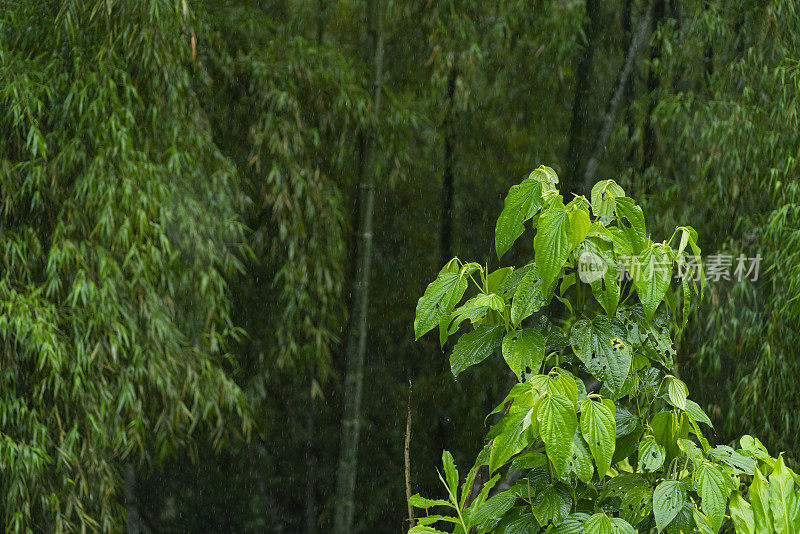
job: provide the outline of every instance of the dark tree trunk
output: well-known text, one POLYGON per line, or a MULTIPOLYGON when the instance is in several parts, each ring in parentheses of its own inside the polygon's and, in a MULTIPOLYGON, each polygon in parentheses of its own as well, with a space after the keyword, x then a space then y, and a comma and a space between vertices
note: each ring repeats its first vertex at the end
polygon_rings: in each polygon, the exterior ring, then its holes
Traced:
POLYGON ((126 528, 127 534, 139 534, 141 531, 141 519, 139 511, 138 504, 135 493, 136 483, 136 471, 133 463, 129 460, 126 464, 124 478, 124 496, 127 515, 127 523, 126 528))
MULTIPOLYGON (((650 50, 647 81, 648 105, 643 130, 643 153, 641 172, 643 173, 652 166, 654 160, 656 148, 656 133, 651 118, 656 106, 656 94, 661 82, 659 74, 654 67, 660 60, 662 52, 662 44, 661 39, 657 37, 651 44, 650 50)), ((666 0, 656 0, 653 11, 653 18, 652 22, 654 33, 658 28, 659 24, 664 20, 666 13, 666 0)))
MULTIPOLYGON (((315 426, 316 407, 313 396, 313 392, 309 392, 306 416, 306 477, 304 523, 304 534, 313 534, 316 530, 316 481, 315 426)), ((318 0, 317 4, 316 25, 316 43, 318 47, 322 46, 325 18, 325 0, 318 0)), ((314 380, 314 373, 313 368, 309 370, 310 379, 314 380)))
POLYGON ((594 66, 593 62, 594 52, 597 47, 600 27, 600 12, 601 4, 600 0, 585 0, 585 6, 587 19, 584 31, 585 38, 576 71, 576 81, 569 137, 569 143, 566 162, 567 170, 562 191, 567 196, 570 192, 574 191, 579 183, 583 165, 589 105, 594 66))
MULTIPOLYGON (((367 137, 362 172, 359 178, 359 200, 362 214, 359 223, 359 247, 357 253, 357 272, 353 298, 354 308, 351 313, 347 345, 347 360, 344 384, 344 405, 342 421, 342 430, 337 477, 336 504, 334 515, 334 534, 350 534, 353 530, 355 503, 355 489, 358 464, 358 450, 360 434, 361 402, 368 327, 369 291, 373 242, 372 238, 378 151, 377 132, 373 131, 367 137)), ((377 123, 380 115, 382 84, 383 52, 383 0, 374 0, 368 3, 368 51, 373 78, 373 113, 377 123)))
POLYGON ((616 119, 617 111, 635 63, 646 37, 651 15, 653 1, 651 0, 646 7, 646 10, 628 47, 622 66, 619 71, 612 94, 608 102, 599 133, 596 138, 594 148, 583 175, 583 189, 588 192, 593 184, 598 166, 605 151, 605 147, 616 119))
POLYGON ((455 135, 454 100, 457 78, 457 69, 454 64, 449 72, 445 105, 445 118, 443 124, 445 142, 444 153, 444 163, 441 208, 441 222, 440 245, 441 265, 445 264, 453 257, 452 236, 452 219, 454 188, 454 175, 453 171, 455 135))
POLYGON ((282 511, 267 490, 267 484, 260 464, 256 458, 252 445, 247 448, 247 455, 256 483, 260 497, 265 509, 265 516, 273 518, 270 525, 271 531, 277 534, 282 534, 284 530, 282 515, 282 511))
MULTIPOLYGON (((682 32, 680 1, 678 0, 670 0, 670 18, 674 21, 675 29, 675 38, 673 42, 682 42, 681 30, 682 32)), ((672 89, 673 93, 679 93, 680 72, 675 72, 672 82, 672 89)))
MULTIPOLYGON (((704 51, 703 60, 705 73, 706 83, 709 83, 712 76, 714 72, 714 50, 712 44, 708 43, 704 51)), ((704 10, 708 10, 710 6, 709 0, 704 1, 704 10)))
POLYGON ((404 447, 404 463, 405 485, 408 517, 409 523, 409 529, 414 526, 414 511, 409 501, 412 496, 411 483, 411 467, 410 448, 412 432, 412 414, 411 410, 412 394, 412 385, 409 379, 409 386, 407 410, 406 429, 404 447))
POLYGON ((305 505, 304 530, 304 534, 314 534, 316 531, 316 466, 315 431, 316 405, 313 398, 309 395, 306 417, 306 480, 305 505))
POLYGON ((318 0, 317 4, 316 25, 316 40, 317 46, 321 46, 322 42, 325 20, 326 5, 327 0, 318 0))
MULTIPOLYGON (((625 102, 625 122, 629 144, 626 154, 626 160, 629 165, 634 161, 635 153, 634 143, 629 141, 634 135, 636 127, 635 122, 635 117, 633 112, 632 105, 635 99, 635 80, 636 82, 635 71, 631 75, 631 79, 625 88, 624 96, 625 102)), ((632 9, 632 0, 625 0, 623 5, 622 14, 623 45, 623 49, 627 50, 630 46, 633 37, 631 13, 632 9)))

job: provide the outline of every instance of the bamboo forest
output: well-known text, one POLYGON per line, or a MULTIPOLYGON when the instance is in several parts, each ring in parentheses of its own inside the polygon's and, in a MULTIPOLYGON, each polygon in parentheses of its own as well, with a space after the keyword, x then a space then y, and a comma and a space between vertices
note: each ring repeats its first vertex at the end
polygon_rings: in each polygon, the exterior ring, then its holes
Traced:
POLYGON ((800 2, 790 0, 0 0, 0 531, 12 533, 541 534, 800 534, 800 2))

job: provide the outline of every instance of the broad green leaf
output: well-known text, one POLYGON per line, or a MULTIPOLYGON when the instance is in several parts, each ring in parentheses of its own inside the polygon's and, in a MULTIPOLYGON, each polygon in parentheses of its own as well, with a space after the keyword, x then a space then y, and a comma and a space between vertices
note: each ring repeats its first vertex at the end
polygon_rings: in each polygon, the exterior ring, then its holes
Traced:
POLYGON ((596 256, 606 263, 606 269, 602 277, 590 282, 590 286, 593 294, 597 300, 609 316, 613 316, 616 312, 620 297, 619 268, 613 260, 604 254, 596 256))
POLYGON ((686 399, 686 410, 692 419, 699 423, 701 422, 713 428, 713 424, 708 416, 702 409, 698 404, 690 399, 686 399))
POLYGON ((535 269, 535 264, 532 262, 518 269, 513 269, 497 289, 495 292, 507 299, 511 298, 514 294, 520 283, 524 277, 531 269, 535 269))
POLYGON ((621 197, 625 197, 624 190, 613 180, 603 180, 595 184, 591 191, 591 199, 592 211, 596 217, 612 217, 614 214, 614 209, 615 199, 621 197))
POLYGON ((624 327, 619 320, 600 315, 592 321, 585 319, 580 319, 572 327, 570 342, 575 353, 594 376, 603 382, 613 392, 619 392, 623 385, 630 369, 631 361, 631 352, 627 342, 624 337, 624 327))
POLYGON ((548 382, 547 390, 551 393, 558 393, 562 394, 572 401, 574 405, 577 405, 579 392, 576 379, 572 374, 565 370, 554 366, 546 377, 548 382))
POLYGON ((537 416, 539 424, 539 431, 546 446, 546 452, 556 472, 560 476, 566 468, 567 458, 571 455, 573 438, 577 427, 577 419, 574 405, 570 399, 563 395, 557 394, 543 397, 539 403, 537 416))
POLYGON ((532 505, 532 511, 536 519, 540 525, 546 525, 550 522, 556 524, 562 521, 567 515, 571 509, 572 501, 568 490, 564 486, 552 484, 547 486, 535 495, 532 505))
POLYGON ((501 344, 503 335, 503 327, 500 325, 481 325, 474 330, 461 336, 450 357, 451 368, 454 376, 458 376, 463 370, 484 360, 493 352, 495 348, 501 344))
POLYGON ((507 279, 513 272, 513 267, 502 267, 490 273, 486 277, 486 293, 498 293, 507 279))
POLYGON ((639 442, 638 456, 638 462, 639 470, 643 472, 652 472, 657 470, 663 465, 666 455, 664 447, 659 444, 651 434, 643 439, 639 442))
POLYGON ((743 455, 735 451, 729 446, 721 445, 710 450, 709 453, 712 457, 717 459, 727 464, 742 473, 750 475, 753 475, 755 471, 755 461, 751 458, 743 455))
POLYGON ((569 212, 569 233, 571 249, 573 249, 584 240, 591 226, 591 222, 588 213, 581 209, 574 209, 569 212))
POLYGON ((617 257, 620 261, 630 259, 633 255, 633 249, 628 236, 623 229, 613 226, 609 228, 612 238, 613 249, 617 257))
POLYGON ((767 450, 759 439, 749 435, 745 435, 740 438, 742 453, 755 459, 763 461, 767 464, 769 468, 774 468, 776 460, 770 456, 767 450))
POLYGON ((566 517, 552 532, 552 534, 582 534, 585 522, 589 519, 589 515, 585 513, 573 513, 566 517))
POLYGON ((534 450, 519 455, 514 458, 509 466, 509 470, 512 471, 520 469, 528 470, 544 466, 547 464, 547 458, 543 452, 538 450, 534 450))
POLYGON ((756 532, 773 532, 772 514, 770 508, 769 484, 758 468, 755 468, 755 474, 748 490, 748 494, 753 514, 756 532))
POLYGON ((615 453, 612 459, 612 465, 629 459, 633 454, 637 452, 639 441, 644 432, 644 427, 640 424, 629 434, 618 436, 615 448, 615 453))
POLYGON ((545 184, 545 190, 555 190, 555 186, 559 181, 557 174, 550 166, 541 165, 531 173, 531 176, 545 184))
POLYGON ((450 315, 442 315, 440 322, 440 345, 443 348, 449 336, 457 332, 460 326, 464 321, 469 320, 472 325, 481 324, 489 310, 487 306, 473 306, 475 298, 469 300, 463 305, 457 308, 450 315))
POLYGON ((635 530, 628 522, 621 518, 612 518, 603 513, 597 513, 590 517, 585 523, 583 529, 583 534, 636 534, 635 530))
POLYGON ((545 339, 545 348, 546 352, 552 352, 550 351, 560 352, 569 345, 569 339, 562 328, 553 324, 544 314, 539 320, 537 327, 544 335, 545 339))
POLYGON ((527 426, 525 421, 528 416, 528 412, 518 412, 506 415, 498 425, 500 430, 499 434, 494 437, 492 444, 489 462, 489 472, 491 474, 504 465, 513 455, 518 453, 530 444, 530 434, 527 430, 527 426))
POLYGON ((416 317, 414 323, 415 338, 417 339, 438 325, 442 315, 446 315, 453 311, 457 303, 461 300, 467 287, 467 280, 456 273, 446 273, 441 275, 428 286, 424 294, 418 301, 416 309, 416 317))
POLYGON ((653 494, 653 510, 658 531, 659 532, 663 531, 683 507, 686 499, 686 494, 684 489, 680 482, 672 480, 665 480, 658 485, 653 494))
POLYGON ((458 274, 460 271, 465 272, 471 272, 476 269, 480 269, 481 268, 479 264, 472 262, 461 266, 461 263, 457 257, 455 257, 450 260, 443 266, 437 276, 441 276, 445 274, 451 274, 453 273, 458 274))
POLYGON ((721 526, 727 505, 727 501, 729 486, 726 482, 726 475, 717 467, 711 463, 705 462, 694 472, 694 478, 698 487, 698 493, 701 498, 701 508, 708 518, 716 533, 721 526))
POLYGON ((545 343, 543 334, 538 329, 526 328, 525 329, 513 331, 507 334, 502 341, 502 353, 505 360, 511 369, 521 381, 525 374, 538 373, 545 355, 544 353, 545 343))
POLYGON ((563 205, 557 204, 542 212, 539 217, 537 232, 534 241, 535 260, 538 273, 542 280, 541 284, 543 288, 549 288, 560 272, 566 262, 571 249, 569 216, 563 205))
POLYGON ((645 250, 638 256, 633 256, 629 263, 628 267, 632 277, 644 311, 648 320, 652 320, 655 311, 665 296, 669 288, 669 284, 672 274, 672 268, 671 261, 665 251, 663 246, 654 244, 645 250))
POLYGON ((548 376, 539 374, 528 377, 523 390, 525 393, 520 395, 520 401, 527 405, 531 405, 546 393, 558 393, 562 391, 559 389, 551 392, 551 383, 548 376))
POLYGON ((512 489, 517 496, 528 501, 532 500, 538 492, 542 491, 546 488, 555 484, 549 474, 549 468, 545 465, 531 470, 523 477, 516 482, 512 489))
POLYGON ((753 511, 750 504, 744 499, 738 491, 735 491, 730 498, 729 507, 732 520, 736 529, 736 534, 759 534, 756 528, 753 511))
POLYGON ((684 382, 677 378, 671 375, 667 376, 668 382, 668 394, 670 399, 675 406, 685 411, 687 410, 687 403, 688 389, 684 382))
POLYGON ((714 527, 711 522, 706 515, 697 508, 693 508, 693 518, 696 526, 700 534, 717 534, 719 529, 714 527))
POLYGON ((611 518, 612 528, 612 532, 615 534, 636 534, 636 530, 634 528, 630 523, 625 520, 621 518, 611 518))
POLYGON ((535 532, 534 528, 538 528, 535 517, 532 513, 528 512, 526 507, 518 506, 511 509, 494 528, 493 534, 531 534, 531 532, 535 532))
MULTIPOLYGON (((591 207, 590 203, 585 196, 574 196, 572 200, 565 205, 568 211, 578 210, 582 210, 588 215, 591 207)), ((590 224, 591 227, 591 221, 590 224)))
POLYGON ((486 482, 483 486, 475 499, 470 503, 469 509, 475 509, 483 503, 486 502, 489 497, 491 491, 499 480, 501 475, 496 474, 486 482))
POLYGON ((668 463, 681 454, 678 444, 678 440, 688 438, 688 429, 689 425, 686 416, 681 412, 670 411, 666 412, 660 412, 654 415, 650 422, 653 434, 657 442, 665 448, 666 456, 665 462, 668 463))
POLYGON ((600 499, 606 499, 610 497, 616 497, 620 499, 620 516, 631 524, 638 524, 644 516, 649 515, 652 508, 652 502, 653 490, 649 482, 643 478, 640 474, 624 472, 615 477, 607 478, 600 499))
POLYGON ((615 407, 613 402, 609 398, 598 401, 588 398, 581 402, 580 430, 588 445, 597 466, 598 477, 601 481, 609 469, 615 448, 616 436, 615 407))
POLYGON ((585 523, 583 529, 583 534, 613 534, 611 519, 603 513, 598 513, 591 516, 585 523))
POLYGON ((474 306, 480 307, 484 306, 497 311, 502 314, 505 308, 505 303, 503 298, 493 293, 489 294, 480 294, 476 296, 473 302, 474 306))
POLYGON ((615 413, 615 420, 618 437, 630 434, 636 429, 639 424, 639 419, 628 410, 621 406, 617 406, 615 413))
POLYGON ((699 466, 704 460, 704 453, 694 442, 688 439, 678 439, 677 441, 679 449, 689 457, 695 466, 699 466))
POLYGON ((800 494, 790 471, 786 466, 780 454, 775 468, 769 477, 769 504, 773 519, 774 528, 778 534, 797 534, 800 530, 800 494))
POLYGON ((457 325, 465 319, 469 319, 473 323, 483 317, 489 309, 486 300, 482 298, 482 304, 478 305, 480 295, 468 299, 463 305, 456 308, 451 312, 449 317, 453 319, 453 322, 457 325))
POLYGON ((576 277, 575 273, 571 273, 563 276, 559 285, 558 294, 562 297, 569 288, 575 285, 576 281, 576 277))
POLYGON ((475 507, 471 507, 468 514, 470 523, 476 527, 478 534, 483 534, 487 532, 500 522, 505 513, 514 505, 516 498, 511 492, 507 491, 497 494, 475 507))
POLYGON ((519 184, 511 187, 504 203, 504 207, 497 221, 495 231, 495 245, 498 258, 503 256, 524 231, 523 223, 535 215, 542 206, 542 194, 545 184, 532 174, 519 184))
POLYGON ((676 231, 681 233, 681 239, 679 247, 675 254, 676 258, 680 258, 682 263, 685 264, 688 257, 693 259, 697 270, 696 277, 692 280, 691 285, 702 299, 702 297, 706 283, 706 279, 701 254, 701 250, 697 243, 697 232, 690 226, 678 227, 676 231), (689 244, 692 251, 691 255, 684 253, 687 243, 689 244), (698 291, 696 280, 700 282, 698 291))
POLYGON ((573 387, 569 392, 565 387, 567 384, 566 380, 562 380, 560 374, 551 372, 549 375, 535 375, 528 377, 528 384, 531 389, 531 393, 534 399, 548 395, 560 394, 568 398, 571 402, 577 398, 577 389, 573 387))
POLYGON ((586 484, 590 483, 594 472, 594 467, 590 453, 586 445, 578 432, 576 432, 572 446, 572 453, 567 462, 567 468, 566 473, 574 472, 578 479, 586 484))
POLYGON ((538 275, 537 268, 530 268, 518 285, 512 301, 511 318, 512 323, 516 326, 547 303, 546 299, 543 295, 542 282, 538 275))
POLYGON ((695 534, 695 526, 693 520, 693 513, 696 508, 691 501, 686 501, 676 516, 667 527, 667 534, 695 534))
POLYGON ((644 249, 647 243, 647 239, 644 216, 641 207, 638 206, 633 199, 625 197, 619 197, 614 200, 614 207, 617 220, 619 227, 626 235, 631 246, 632 254, 640 254, 644 249))

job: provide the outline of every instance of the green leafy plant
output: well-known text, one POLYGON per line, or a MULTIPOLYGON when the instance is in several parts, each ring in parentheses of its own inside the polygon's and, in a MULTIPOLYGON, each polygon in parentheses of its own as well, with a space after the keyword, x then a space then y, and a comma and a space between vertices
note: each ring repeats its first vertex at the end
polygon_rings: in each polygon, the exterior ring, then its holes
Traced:
POLYGON ((701 430, 712 423, 700 406, 688 398, 688 387, 676 376, 672 338, 686 326, 691 309, 702 297, 705 280, 695 229, 679 226, 668 240, 655 243, 647 233, 643 211, 612 179, 594 185, 590 200, 578 195, 566 204, 557 188, 558 178, 554 170, 543 165, 510 190, 495 230, 497 257, 502 257, 523 234, 528 220, 534 229, 534 260, 520 268, 504 267, 489 273, 487 267, 455 258, 446 264, 418 302, 414 327, 417 339, 438 326, 442 347, 450 336, 460 335, 449 359, 454 376, 500 351, 517 381, 501 404, 489 414, 499 417, 486 436, 487 442, 459 488, 460 477, 451 454, 445 450, 441 479, 447 490, 447 500, 433 500, 414 495, 409 504, 425 510, 410 533, 437 533, 449 523, 453 532, 624 534, 638 532, 682 532, 795 533, 800 531, 800 479, 780 458, 772 458, 757 439, 744 435, 737 450, 725 445, 712 446, 701 430), (479 470, 488 470, 488 481, 478 487, 479 470), (468 323, 473 328, 459 335, 459 330, 468 323), (471 285, 475 292, 461 304, 471 285))

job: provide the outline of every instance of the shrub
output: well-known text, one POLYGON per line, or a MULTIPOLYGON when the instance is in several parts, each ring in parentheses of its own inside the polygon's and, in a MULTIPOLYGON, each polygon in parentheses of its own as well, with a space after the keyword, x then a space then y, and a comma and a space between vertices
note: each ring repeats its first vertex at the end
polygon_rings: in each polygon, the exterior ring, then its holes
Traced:
POLYGON ((451 259, 419 299, 414 326, 417 338, 438 327, 442 347, 450 336, 459 336, 449 360, 454 376, 489 357, 498 348, 517 380, 504 401, 488 415, 500 414, 473 466, 462 481, 450 452, 442 453, 446 499, 411 497, 410 504, 425 511, 410 533, 437 533, 449 522, 454 533, 588 533, 681 532, 800 533, 800 478, 779 458, 771 457, 757 438, 743 436, 738 451, 727 445, 711 446, 701 427, 713 425, 700 406, 688 398, 688 389, 675 373, 673 339, 685 327, 692 307, 702 298, 705 280, 695 229, 679 226, 668 240, 654 243, 647 233, 642 209, 611 179, 595 184, 589 200, 579 195, 566 204, 557 187, 558 179, 553 169, 542 166, 510 190, 495 229, 497 256, 502 257, 523 233, 527 220, 535 230, 533 260, 519 269, 504 267, 491 272, 477 263, 451 259), (484 465, 489 478, 481 487, 475 481, 484 465), (474 294, 459 306, 472 283, 474 294), (461 335, 458 330, 468 322, 473 327, 461 335))

